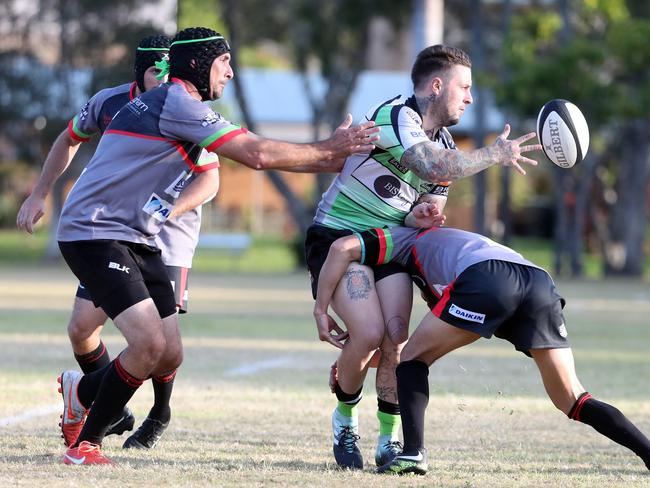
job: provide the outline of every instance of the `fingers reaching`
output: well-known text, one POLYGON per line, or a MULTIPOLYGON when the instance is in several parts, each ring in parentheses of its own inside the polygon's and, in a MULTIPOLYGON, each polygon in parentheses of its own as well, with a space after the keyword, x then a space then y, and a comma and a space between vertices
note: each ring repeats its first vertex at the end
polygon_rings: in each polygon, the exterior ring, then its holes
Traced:
POLYGON ((352 115, 349 112, 346 117, 342 123, 338 126, 338 129, 346 129, 350 127, 352 123, 353 119, 352 115))

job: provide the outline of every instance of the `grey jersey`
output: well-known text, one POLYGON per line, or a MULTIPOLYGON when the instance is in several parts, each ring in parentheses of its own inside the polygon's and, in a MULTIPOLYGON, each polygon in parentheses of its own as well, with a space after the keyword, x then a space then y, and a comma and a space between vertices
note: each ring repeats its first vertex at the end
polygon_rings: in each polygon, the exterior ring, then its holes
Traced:
POLYGON ((489 260, 500 260, 540 268, 515 251, 481 235, 457 229, 436 227, 424 230, 402 227, 374 229, 357 234, 362 242, 362 256, 361 260, 362 264, 374 265, 395 261, 407 267, 413 276, 417 276, 424 280, 429 287, 434 288, 443 287, 454 281, 463 271, 474 264, 489 260))
POLYGON ((196 172, 209 170, 218 167, 218 162, 204 163, 199 159, 202 149, 214 151, 223 143, 244 132, 242 128, 227 121, 204 104, 190 96, 181 80, 175 80, 134 99, 120 110, 106 130, 95 155, 74 186, 64 206, 57 235, 58 241, 72 241, 101 239, 122 240, 156 246, 155 237, 167 220, 177 198, 196 172))
MULTIPOLYGON (((198 242, 200 230, 202 206, 199 206, 175 218, 167 220, 161 230, 155 237, 155 246, 161 249, 163 262, 168 266, 191 268, 193 256, 198 242)), ((218 161, 218 156, 204 150, 200 158, 202 164, 211 164, 218 161)), ((212 199, 213 195, 206 202, 212 199)))

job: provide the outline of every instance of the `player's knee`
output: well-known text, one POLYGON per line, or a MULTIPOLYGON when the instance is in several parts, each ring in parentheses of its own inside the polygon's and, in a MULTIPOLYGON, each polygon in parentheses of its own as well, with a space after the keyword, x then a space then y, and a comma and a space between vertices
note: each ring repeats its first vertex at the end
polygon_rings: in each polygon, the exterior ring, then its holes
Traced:
POLYGON ((182 364, 183 360, 183 348, 179 340, 178 343, 170 344, 168 341, 168 346, 166 351, 162 360, 164 368, 162 369, 169 370, 174 370, 178 368, 182 364))
POLYGON ((96 328, 96 326, 90 325, 81 317, 73 315, 70 320, 68 324, 67 330, 69 338, 73 345, 85 341, 92 335, 96 328))
POLYGON ((364 331, 364 336, 360 342, 365 352, 369 354, 374 353, 374 351, 380 347, 382 343, 384 332, 379 328, 371 329, 364 331))
POLYGON ((407 341, 408 337, 408 323, 401 317, 395 317, 388 321, 387 325, 387 329, 388 337, 392 343, 401 349, 401 346, 407 341))
POLYGON ((165 354, 166 348, 166 341, 163 335, 153 335, 148 338, 148 340, 135 344, 130 344, 130 347, 135 350, 137 356, 140 360, 142 366, 148 369, 152 370, 156 368, 165 354))

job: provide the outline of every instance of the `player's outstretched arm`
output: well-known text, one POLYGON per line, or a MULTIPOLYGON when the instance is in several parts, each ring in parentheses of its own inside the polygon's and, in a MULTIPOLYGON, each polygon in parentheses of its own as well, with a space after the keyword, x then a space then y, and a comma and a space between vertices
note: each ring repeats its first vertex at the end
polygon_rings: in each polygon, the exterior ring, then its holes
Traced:
POLYGON ((404 221, 405 226, 415 228, 424 228, 439 227, 445 224, 446 216, 440 213, 440 211, 435 203, 422 202, 416 205, 406 217, 404 221))
POLYGON ((177 217, 201 205, 213 197, 218 192, 220 181, 218 168, 214 168, 197 174, 196 178, 183 190, 176 201, 170 214, 169 218, 177 217))
POLYGON ((542 149, 540 144, 524 145, 522 144, 536 137, 534 131, 516 139, 509 140, 510 126, 506 124, 503 131, 492 145, 470 151, 464 151, 440 149, 430 142, 423 142, 416 144, 404 152, 400 162, 425 180, 432 182, 450 180, 457 180, 477 173, 493 165, 512 166, 523 175, 527 174, 520 164, 538 165, 536 161, 522 155, 531 151, 538 151, 542 149))
POLYGON ((352 118, 349 114, 346 119, 332 135, 329 139, 320 142, 299 144, 267 139, 252 133, 242 134, 221 145, 216 151, 219 155, 235 160, 255 170, 274 169, 298 172, 336 172, 340 170, 346 157, 355 153, 370 152, 374 147, 373 143, 378 139, 378 128, 374 127, 374 122, 366 122, 350 128, 352 118))
POLYGON ((16 223, 18 228, 32 234, 34 229, 34 226, 44 214, 45 210, 45 201, 51 190, 54 184, 67 168, 79 148, 80 141, 72 138, 66 129, 58 136, 48 154, 45 161, 37 182, 31 194, 21 206, 17 215, 16 223))
POLYGON ((320 272, 318 283, 317 295, 313 313, 316 323, 320 340, 327 342, 339 348, 343 348, 343 341, 348 338, 348 333, 343 331, 328 313, 328 308, 337 287, 344 275, 350 263, 361 259, 361 244, 358 237, 352 235, 337 239, 330 248, 325 262, 320 272))

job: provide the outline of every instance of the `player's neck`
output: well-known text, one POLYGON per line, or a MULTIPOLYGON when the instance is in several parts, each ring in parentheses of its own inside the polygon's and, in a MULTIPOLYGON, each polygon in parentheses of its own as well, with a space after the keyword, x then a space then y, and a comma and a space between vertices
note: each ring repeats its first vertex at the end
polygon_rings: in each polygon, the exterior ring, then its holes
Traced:
POLYGON ((431 138, 443 127, 443 125, 435 114, 436 110, 435 106, 436 96, 432 93, 423 94, 421 93, 416 93, 415 95, 422 120, 422 126, 428 137, 431 138))

